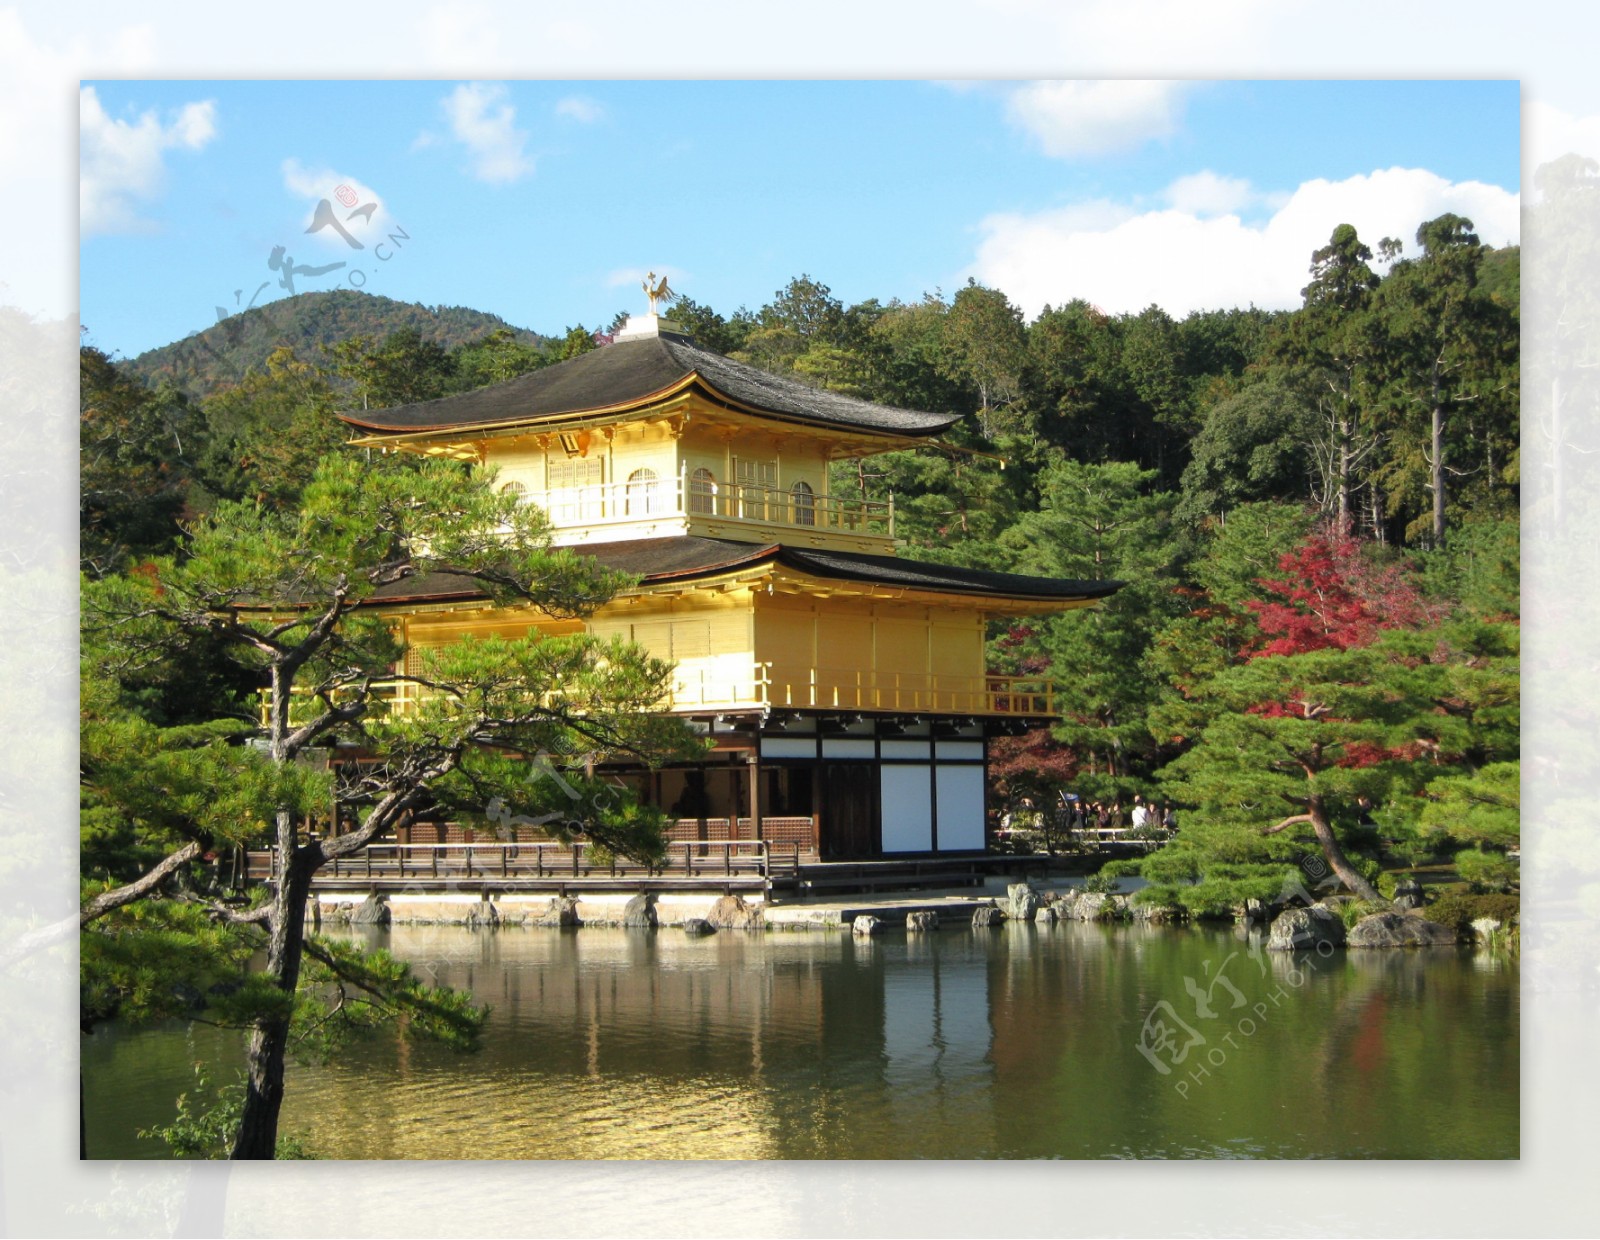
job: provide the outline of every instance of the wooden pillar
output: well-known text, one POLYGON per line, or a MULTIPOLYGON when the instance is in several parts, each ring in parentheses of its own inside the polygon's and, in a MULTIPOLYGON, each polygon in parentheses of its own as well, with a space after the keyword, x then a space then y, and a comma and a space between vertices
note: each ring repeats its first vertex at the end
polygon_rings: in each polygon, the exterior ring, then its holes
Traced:
POLYGON ((758 736, 755 749, 751 751, 748 760, 750 817, 752 822, 752 838, 758 840, 763 839, 763 834, 760 813, 760 784, 761 774, 759 740, 758 736))

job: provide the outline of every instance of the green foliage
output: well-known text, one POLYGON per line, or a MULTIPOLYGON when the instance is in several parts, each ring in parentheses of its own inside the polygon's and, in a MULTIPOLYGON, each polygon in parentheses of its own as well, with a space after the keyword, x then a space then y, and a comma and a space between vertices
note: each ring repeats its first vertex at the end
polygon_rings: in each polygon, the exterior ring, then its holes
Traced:
POLYGON ((1423 907, 1422 914, 1428 919, 1454 928, 1461 933, 1466 933, 1473 921, 1482 918, 1493 918, 1505 925, 1510 925, 1520 920, 1520 899, 1514 894, 1477 894, 1458 889, 1450 889, 1440 893, 1423 907))
POLYGON ((521 340, 511 328, 500 327, 495 329, 480 339, 461 346, 455 353, 456 370, 454 387, 458 390, 468 390, 505 382, 549 364, 549 356, 534 344, 521 340))
POLYGON ((250 371, 239 383, 219 389, 203 403, 209 436, 201 462, 200 479, 213 495, 233 499, 251 497, 276 506, 291 505, 319 457, 335 449, 345 438, 343 427, 333 415, 334 394, 325 374, 285 348, 273 351, 261 368, 250 371))
POLYGON ((940 325, 940 373, 976 393, 984 433, 989 436, 997 424, 990 410, 1008 405, 1020 394, 1022 372, 1026 354, 1026 340, 1021 311, 1010 303, 1002 292, 981 286, 969 278, 968 285, 959 291, 940 325))
POLYGON ((1508 306, 1475 292, 1486 253, 1467 219, 1448 214, 1420 225, 1417 236, 1423 256, 1396 263, 1374 298, 1376 357, 1381 386, 1375 403, 1377 423, 1390 445, 1375 476, 1400 511, 1414 513, 1406 533, 1435 547, 1445 546, 1446 507, 1434 512, 1434 493, 1455 489, 1459 506, 1475 509, 1503 507, 1505 483, 1516 479, 1518 468, 1518 321, 1508 306), (1477 478, 1459 485, 1449 479, 1470 472, 1477 478))
MULTIPOLYGON (((92 930, 80 936, 80 1017, 86 1026, 114 1017, 134 1024, 195 1016, 215 1002, 225 1002, 230 1012, 246 1016, 288 1012, 283 996, 247 970, 260 944, 250 935, 212 917, 199 901, 170 899, 133 902, 92 923, 92 930)), ((86 900, 106 888, 106 883, 87 882, 83 894, 86 900)))
POLYGON ((730 320, 708 306, 704 306, 689 297, 680 295, 670 306, 669 320, 681 324, 701 347, 726 355, 731 355, 741 349, 753 323, 748 314, 737 314, 730 320))
POLYGON ((1054 732, 1057 738, 1097 758, 1108 774, 1125 774, 1134 755, 1149 748, 1150 736, 1143 717, 1159 690, 1139 666, 1155 632, 1174 614, 1177 604, 1172 577, 1174 550, 1170 537, 1171 494, 1152 491, 1155 474, 1124 463, 1096 466, 1062 459, 1051 465, 1040 478, 1041 509, 1024 515, 998 541, 1008 568, 1058 577, 1097 580, 1115 578, 1128 584, 1096 609, 1017 626, 998 643, 997 653, 1025 671, 1048 664, 1059 686, 1057 702, 1064 718, 1054 732))
POLYGON ((1191 446, 1191 457, 1182 474, 1182 497, 1174 514, 1180 521, 1195 522, 1237 510, 1241 505, 1284 497, 1309 499, 1315 480, 1310 446, 1317 441, 1321 422, 1314 402, 1290 373, 1278 371, 1211 405, 1191 446))
POLYGON ((80 866, 86 879, 128 882, 183 842, 199 841, 212 850, 262 844, 274 809, 286 805, 302 816, 326 808, 332 791, 328 776, 302 764, 276 765, 262 752, 239 743, 256 730, 253 724, 227 718, 166 728, 146 720, 122 692, 106 667, 108 652, 87 641, 80 677, 80 866))
POLYGON ((547 346, 546 355, 551 363, 568 360, 594 350, 599 347, 592 331, 580 324, 568 329, 560 339, 554 340, 547 346))
POLYGON ((1424 792, 1427 802, 1418 816, 1418 823, 1425 836, 1456 841, 1477 841, 1480 846, 1507 848, 1520 841, 1520 761, 1490 762, 1476 770, 1457 775, 1449 775, 1430 781, 1424 792))
POLYGON ((318 357, 324 349, 362 336, 377 341, 408 328, 422 338, 446 349, 460 348, 499 330, 510 331, 519 343, 537 348, 544 339, 537 334, 510 326, 498 316, 462 307, 424 306, 351 290, 307 291, 230 315, 205 330, 122 363, 122 369, 135 379, 151 385, 168 382, 192 399, 200 399, 225 386, 241 382, 250 372, 259 372, 273 352, 286 347, 302 358, 318 357))
POLYGON ((1181 610, 1152 636, 1145 666, 1164 688, 1146 718, 1154 738, 1163 745, 1181 744, 1199 733, 1209 715, 1198 691, 1213 676, 1244 661, 1260 640, 1259 627, 1252 607, 1269 597, 1262 581, 1273 574, 1286 550, 1302 541, 1312 528, 1314 515, 1303 506, 1263 502, 1244 505, 1201 531, 1199 549, 1188 565, 1185 584, 1174 591, 1173 605, 1181 610))
POLYGON ((1456 871, 1474 893, 1507 892, 1519 881, 1520 869, 1517 863, 1503 854, 1476 848, 1457 853, 1454 858, 1456 871))
MULTIPOLYGON (((85 731, 86 862, 125 876, 185 841, 191 846, 270 839, 279 851, 281 877, 260 909, 238 911, 195 866, 175 868, 161 887, 90 887, 98 915, 83 937, 85 1012, 157 1013, 176 1002, 254 1031, 251 1081, 268 1077, 293 1043, 304 1053, 331 1055, 344 1039, 386 1025, 460 1046, 471 1046, 483 1016, 465 997, 422 985, 392 958, 332 942, 303 941, 304 901, 290 894, 332 856, 360 849, 434 796, 501 794, 501 808, 535 808, 546 789, 528 790, 527 755, 584 750, 657 759, 696 747, 683 725, 655 714, 670 670, 635 647, 580 637, 459 642, 422 657, 415 712, 392 712, 372 690, 404 653, 382 616, 362 606, 380 587, 415 573, 446 572, 476 580, 496 602, 534 603, 546 615, 582 617, 631 580, 550 544, 544 516, 493 488, 491 475, 433 461, 409 472, 371 470, 349 455, 321 462, 290 511, 257 502, 224 501, 192 525, 181 557, 159 557, 138 574, 88 583, 82 593, 87 661, 85 731), (197 640, 217 643, 241 666, 271 677, 277 690, 261 750, 235 743, 248 731, 232 719, 164 729, 132 712, 120 678, 179 660, 197 640), (358 745, 375 761, 337 779, 316 769, 311 751, 341 741, 358 745), (300 836, 294 824, 319 807, 347 810, 354 828, 325 840, 300 836), (266 948, 266 970, 224 980, 243 954, 266 948), (176 961, 190 977, 172 980, 163 961, 176 961)), ((661 851, 662 815, 636 807, 627 792, 584 780, 580 828, 596 843, 647 858, 661 851)), ((241 1149, 265 1157, 276 1125, 276 1101, 252 1089, 241 1125, 241 1149)))
POLYGON ((1421 557, 1424 580, 1435 597, 1453 600, 1463 613, 1489 622, 1517 618, 1520 614, 1520 523, 1512 516, 1469 514, 1454 528, 1446 549, 1425 551, 1421 557))
MULTIPOLYGON (((228 1159, 244 1106, 245 1089, 242 1080, 216 1086, 202 1063, 195 1064, 195 1083, 191 1090, 179 1095, 176 1101, 176 1116, 172 1123, 138 1131, 141 1139, 159 1139, 165 1143, 176 1159, 228 1159)), ((279 1134, 275 1158, 290 1160, 307 1160, 318 1158, 300 1137, 290 1134, 279 1134)))
POLYGON ((1382 901, 1372 901, 1356 899, 1341 900, 1335 903, 1334 907, 1347 930, 1353 928, 1359 921, 1374 914, 1392 911, 1386 899, 1382 901))
POLYGON ((169 387, 151 391, 120 372, 103 352, 88 348, 80 350, 79 491, 80 513, 80 559, 86 570, 98 575, 123 569, 139 557, 171 550, 203 437, 198 412, 181 393, 169 387))
POLYGON ((1150 884, 1133 893, 1132 900, 1136 904, 1176 911, 1189 912, 1182 901, 1180 889, 1174 886, 1159 884, 1150 884))
POLYGON ((409 965, 394 958, 388 951, 368 949, 349 941, 320 936, 307 941, 307 964, 296 1002, 292 1047, 297 1055, 314 1062, 327 1062, 352 1039, 366 1038, 378 1030, 396 1030, 402 1037, 424 1039, 463 1053, 477 1050, 490 1009, 475 1003, 469 992, 425 984, 413 974, 409 965))

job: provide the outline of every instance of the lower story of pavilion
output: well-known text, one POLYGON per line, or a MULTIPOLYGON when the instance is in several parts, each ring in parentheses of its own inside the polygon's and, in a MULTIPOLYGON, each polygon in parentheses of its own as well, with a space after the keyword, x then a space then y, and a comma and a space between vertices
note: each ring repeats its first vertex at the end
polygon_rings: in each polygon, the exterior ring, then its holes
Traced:
MULTIPOLYGON (((604 764, 597 773, 626 785, 641 802, 667 811, 671 843, 765 840, 770 849, 825 861, 909 858, 983 853, 990 839, 986 768, 990 739, 1047 723, 1043 718, 767 710, 691 717, 689 725, 711 743, 701 761, 656 769, 604 764)), ((473 838, 460 824, 419 822, 401 829, 399 843, 445 844, 473 838)))

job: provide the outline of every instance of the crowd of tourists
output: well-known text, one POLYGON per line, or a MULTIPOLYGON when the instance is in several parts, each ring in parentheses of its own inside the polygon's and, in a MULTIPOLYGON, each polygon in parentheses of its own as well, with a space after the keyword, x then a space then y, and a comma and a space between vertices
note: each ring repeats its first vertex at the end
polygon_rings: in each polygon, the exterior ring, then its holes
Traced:
POLYGON ((1140 793, 1133 796, 1130 809, 1120 799, 1087 801, 1071 793, 1062 792, 1057 819, 1065 828, 1075 833, 1093 830, 1100 831, 1128 829, 1135 835, 1170 835, 1175 826, 1173 811, 1167 802, 1147 801, 1140 793))
POLYGON ((1153 841, 1169 839, 1176 827, 1172 808, 1168 803, 1149 800, 1137 793, 1127 805, 1120 797, 1109 800, 1088 800, 1065 790, 1059 796, 1050 822, 1030 798, 1023 798, 1014 810, 1003 815, 1000 823, 1002 840, 1016 836, 1028 839, 1034 832, 1068 836, 1083 842, 1110 842, 1122 838, 1153 841))

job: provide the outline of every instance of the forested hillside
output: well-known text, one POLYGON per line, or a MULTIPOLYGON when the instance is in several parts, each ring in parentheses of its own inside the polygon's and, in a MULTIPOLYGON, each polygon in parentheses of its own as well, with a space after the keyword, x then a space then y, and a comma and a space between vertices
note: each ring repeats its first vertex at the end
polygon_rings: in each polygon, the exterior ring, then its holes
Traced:
POLYGON ((361 336, 379 340, 399 331, 414 331, 421 340, 451 350, 497 330, 507 330, 520 343, 538 347, 543 339, 534 332, 512 327, 497 315, 455 306, 425 306, 347 289, 302 293, 221 317, 208 329, 167 345, 147 351, 122 364, 125 371, 149 385, 168 383, 192 398, 200 398, 228 384, 237 383, 252 369, 260 368, 274 350, 287 347, 306 357, 315 357, 321 349, 361 336))
MULTIPOLYGON (((896 500, 907 554, 1013 571, 1127 582, 1103 608, 1005 625, 992 634, 995 669, 1051 676, 1058 685, 1059 726, 996 746, 997 805, 1074 789, 1086 797, 1166 796, 1181 808, 1179 839, 1144 864, 1172 900, 1197 906, 1270 894, 1305 849, 1320 847, 1355 890, 1385 864, 1468 848, 1492 858, 1516 839, 1520 253, 1481 246, 1470 221, 1451 215, 1418 223, 1416 258, 1340 224, 1308 259, 1302 306, 1292 312, 1226 309, 1173 318, 1158 307, 1113 316, 1067 294, 1029 323, 1002 291, 970 283, 950 297, 843 305, 821 282, 801 275, 757 309, 723 313, 685 298, 670 310, 703 344, 755 365, 878 402, 965 415, 946 445, 837 464, 834 490, 896 500)), ((334 407, 404 403, 507 378, 598 346, 608 338, 580 327, 544 343, 462 311, 433 311, 439 330, 377 328, 380 298, 321 293, 314 314, 271 307, 238 318, 243 339, 220 352, 234 377, 203 367, 205 347, 192 340, 137 358, 127 374, 90 349, 83 359, 83 556, 91 574, 117 573, 175 545, 179 515, 233 497, 293 508, 317 458, 342 442, 334 407)))

